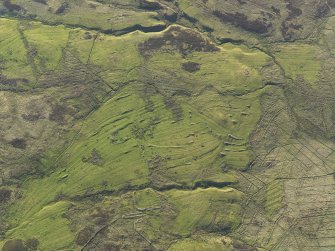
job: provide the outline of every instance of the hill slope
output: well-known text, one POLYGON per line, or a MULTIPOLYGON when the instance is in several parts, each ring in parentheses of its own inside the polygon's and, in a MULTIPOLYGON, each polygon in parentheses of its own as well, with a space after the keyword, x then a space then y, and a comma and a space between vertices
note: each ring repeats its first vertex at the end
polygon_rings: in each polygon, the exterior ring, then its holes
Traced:
POLYGON ((329 1, 232 1, 200 0, 156 1, 152 0, 124 1, 112 0, 100 1, 2 0, 0 10, 0 135, 0 247, 5 250, 333 250, 335 245, 334 230, 334 176, 335 102, 333 97, 335 66, 333 39, 335 20, 332 15, 335 2, 329 1))

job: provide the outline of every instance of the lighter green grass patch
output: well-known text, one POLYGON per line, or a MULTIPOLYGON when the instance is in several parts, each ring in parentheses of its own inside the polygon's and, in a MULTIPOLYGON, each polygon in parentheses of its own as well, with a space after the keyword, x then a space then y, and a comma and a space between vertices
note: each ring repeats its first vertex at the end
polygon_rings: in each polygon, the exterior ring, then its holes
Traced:
POLYGON ((36 238, 40 241, 39 248, 41 250, 68 250, 67 248, 72 246, 74 239, 74 233, 70 230, 69 226, 70 222, 64 217, 64 215, 72 204, 68 202, 58 202, 44 207, 38 212, 29 218, 29 221, 25 221, 17 227, 13 229, 7 234, 7 238, 19 238, 23 239, 36 238))
POLYGON ((3 68, 2 73, 9 78, 24 78, 33 81, 34 77, 32 69, 28 61, 27 56, 27 51, 22 40, 18 31, 20 25, 18 21, 0 18, 0 58, 3 63, 2 66, 3 68))
POLYGON ((266 191, 266 203, 265 205, 267 216, 271 218, 281 207, 282 203, 284 190, 283 185, 284 184, 280 181, 273 181, 267 186, 266 191))
POLYGON ((278 61, 283 67, 287 75, 295 79, 299 75, 304 77, 304 79, 308 81, 311 86, 315 86, 319 73, 321 69, 321 64, 320 57, 322 52, 320 48, 316 46, 312 45, 304 44, 296 44, 282 45, 278 46, 279 52, 275 53, 275 55, 278 61))
POLYGON ((62 58, 63 50, 66 46, 68 39, 69 34, 69 30, 64 27, 60 25, 51 27, 37 22, 31 22, 28 29, 25 30, 24 33, 30 45, 31 46, 36 49, 38 53, 38 57, 35 58, 35 61, 41 70, 53 70, 57 67, 60 62, 62 58))
POLYGON ((261 75, 258 71, 272 59, 260 52, 247 49, 246 47, 227 44, 221 47, 219 52, 194 52, 186 57, 182 57, 180 54, 162 53, 157 53, 150 59, 149 64, 150 69, 164 77, 168 79, 174 78, 179 87, 183 85, 194 92, 200 91, 206 86, 214 86, 219 92, 237 94, 246 93, 257 90, 263 86, 261 75), (200 69, 198 71, 191 73, 182 69, 182 65, 188 62, 193 62, 199 64, 200 69))
POLYGON ((243 194, 240 192, 231 188, 222 189, 212 188, 207 189, 199 189, 192 191, 185 191, 173 190, 166 193, 179 211, 175 221, 168 223, 172 233, 174 231, 182 235, 186 235, 198 228, 199 229, 219 229, 222 231, 236 227, 237 227, 240 221, 240 206, 237 204, 243 199, 243 194))
POLYGON ((104 79, 113 85, 117 86, 122 83, 132 81, 138 79, 138 69, 141 65, 142 61, 139 54, 137 46, 140 42, 144 41, 147 36, 140 32, 135 32, 124 36, 118 37, 107 36, 100 34, 96 42, 94 47, 90 58, 90 62, 98 67, 101 75, 104 79))

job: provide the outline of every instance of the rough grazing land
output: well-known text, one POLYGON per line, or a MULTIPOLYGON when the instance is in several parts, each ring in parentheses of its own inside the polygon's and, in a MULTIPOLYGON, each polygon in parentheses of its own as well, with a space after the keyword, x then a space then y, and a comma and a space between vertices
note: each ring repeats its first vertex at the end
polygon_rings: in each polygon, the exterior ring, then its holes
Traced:
POLYGON ((167 250, 171 251, 264 250, 335 250, 335 30, 335 1, 331 0, 111 0, 88 1, 84 0, 0 0, 0 250, 5 251, 54 250, 167 250))

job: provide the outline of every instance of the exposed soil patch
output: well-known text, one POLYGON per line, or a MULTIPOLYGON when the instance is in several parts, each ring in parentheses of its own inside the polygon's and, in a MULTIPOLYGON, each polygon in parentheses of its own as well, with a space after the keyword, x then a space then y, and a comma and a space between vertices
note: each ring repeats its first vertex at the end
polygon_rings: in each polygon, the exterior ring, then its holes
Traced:
POLYGON ((199 63, 193 62, 185 62, 187 63, 183 63, 182 66, 183 70, 184 70, 191 73, 196 72, 200 70, 201 66, 199 63))
POLYGON ((13 140, 9 143, 15 148, 22 149, 26 149, 27 145, 26 140, 24 139, 20 139, 18 138, 13 140))
POLYGON ((189 29, 183 29, 180 27, 172 27, 167 31, 165 32, 163 36, 151 38, 139 45, 139 50, 142 56, 147 57, 160 50, 167 51, 173 51, 177 50, 180 54, 186 55, 191 53, 195 51, 200 52, 214 52, 220 50, 216 46, 197 32, 193 30, 189 29))
POLYGON ((223 22, 231 23, 232 25, 243 28, 245 30, 256 33, 260 34, 264 34, 268 33, 271 29, 272 27, 272 23, 267 21, 266 20, 266 19, 257 18, 256 20, 249 20, 247 16, 245 14, 237 12, 235 13, 224 13, 216 10, 212 13, 217 17, 223 22))

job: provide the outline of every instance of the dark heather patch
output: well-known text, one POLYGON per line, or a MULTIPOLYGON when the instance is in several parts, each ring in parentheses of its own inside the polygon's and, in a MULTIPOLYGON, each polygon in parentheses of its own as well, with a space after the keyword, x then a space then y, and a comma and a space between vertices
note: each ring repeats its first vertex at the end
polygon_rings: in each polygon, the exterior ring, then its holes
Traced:
POLYGON ((296 31, 302 29, 303 29, 303 25, 299 24, 295 24, 291 23, 291 21, 298 17, 302 15, 302 10, 293 5, 292 0, 286 0, 288 12, 288 17, 282 22, 281 27, 281 31, 282 35, 285 40, 292 40, 296 31))
POLYGON ((37 248, 39 245, 39 240, 36 238, 29 238, 31 239, 27 239, 24 243, 25 245, 30 251, 37 250, 37 248))
POLYGON ((288 26, 291 28, 297 30, 303 29, 303 25, 299 24, 292 24, 292 23, 288 26))
POLYGON ((60 123, 63 123, 65 119, 65 115, 67 114, 67 108, 65 106, 61 105, 54 105, 56 106, 52 107, 52 110, 49 116, 49 120, 52 121, 60 123))
POLYGON ((291 1, 293 0, 286 0, 287 4, 287 9, 289 10, 289 14, 286 20, 287 21, 291 20, 302 15, 302 10, 293 5, 291 1))
POLYGON ((103 166, 104 162, 104 160, 100 153, 99 154, 98 150, 94 149, 91 152, 91 156, 87 157, 83 157, 82 160, 84 163, 88 163, 99 166, 103 166))
POLYGON ((64 14, 69 7, 69 4, 65 2, 64 2, 60 5, 61 6, 57 8, 55 12, 56 15, 64 14))
POLYGON ((179 96, 190 97, 192 96, 192 92, 186 89, 179 89, 175 91, 172 96, 179 96))
POLYGON ((8 78, 4 75, 0 74, 0 84, 9 86, 13 86, 13 87, 17 86, 18 82, 21 82, 27 84, 25 83, 29 83, 29 80, 24 78, 8 78))
POLYGON ((76 244, 80 246, 82 246, 86 244, 90 239, 93 236, 94 232, 94 228, 90 226, 88 226, 79 231, 79 232, 76 239, 76 244))
POLYGON ((272 11, 276 14, 279 15, 280 15, 281 12, 282 11, 274 6, 271 6, 272 11))
POLYGON ((151 99, 147 98, 146 100, 145 98, 145 110, 148 112, 154 112, 155 108, 154 103, 151 99))
POLYGON ((160 188, 165 183, 169 183, 169 181, 165 178, 166 174, 166 167, 168 159, 168 157, 163 157, 159 155, 154 155, 147 163, 147 164, 149 171, 149 178, 152 183, 152 186, 156 188, 160 188))
POLYGON ((183 111, 181 106, 171 97, 167 97, 166 99, 165 97, 164 103, 166 108, 170 109, 170 110, 172 113, 173 118, 175 121, 179 121, 183 119, 183 111))
POLYGON ((162 157, 158 155, 154 156, 152 159, 151 158, 148 162, 149 171, 155 171, 155 170, 165 166, 166 164, 166 160, 167 162, 166 158, 162 157))
POLYGON ((40 3, 46 5, 47 5, 47 0, 32 0, 35 2, 40 3))
POLYGON ((37 113, 32 113, 30 114, 25 114, 21 115, 21 116, 23 120, 31 122, 36 121, 43 118, 43 117, 41 114, 37 113))
POLYGON ((234 240, 232 244, 234 249, 234 250, 253 251, 257 251, 257 248, 250 246, 239 241, 234 240))
POLYGON ((284 40, 288 40, 291 39, 292 35, 293 34, 289 34, 289 24, 288 26, 286 22, 282 22, 281 29, 282 36, 286 39, 284 40))
POLYGON ((272 26, 272 23, 270 23, 266 22, 266 19, 257 18, 256 20, 249 20, 247 16, 245 14, 237 12, 233 13, 223 13, 219 11, 216 10, 212 13, 217 17, 223 22, 226 22, 250 32, 252 32, 260 34, 265 34, 269 32, 272 26))
POLYGON ((9 79, 5 76, 0 74, 0 84, 3 85, 15 87, 17 86, 17 81, 16 81, 13 79, 9 79))
POLYGON ((140 0, 140 8, 146 9, 147 10, 154 11, 158 10, 163 9, 163 6, 158 2, 153 2, 146 0, 140 0))
POLYGON ((300 30, 304 28, 303 25, 299 24, 295 24, 287 22, 283 22, 281 26, 281 30, 282 36, 283 36, 285 40, 292 40, 294 36, 295 32, 295 31, 300 30))
POLYGON ((328 0, 327 2, 328 4, 331 8, 335 8, 335 0, 328 0))
POLYGON ((142 56, 147 57, 160 50, 173 52, 176 50, 183 55, 187 55, 195 51, 200 52, 212 52, 219 51, 219 48, 212 43, 197 32, 193 30, 189 29, 183 29, 179 27, 172 27, 167 31, 165 32, 163 36, 151 38, 144 42, 139 45, 139 50, 142 56))
POLYGON ((322 18, 326 16, 330 13, 331 9, 329 7, 326 3, 321 2, 316 8, 315 15, 314 13, 315 18, 322 18))
POLYGON ((189 21, 190 23, 194 24, 198 23, 198 20, 195 18, 185 13, 182 13, 182 17, 189 21))
POLYGON ((3 203, 5 203, 9 201, 11 197, 12 191, 8 189, 0 189, 0 204, 3 203))
POLYGON ((178 17, 178 13, 177 13, 173 11, 166 11, 164 14, 164 18, 169 21, 173 23, 177 21, 178 17))
POLYGON ((192 73, 200 70, 201 65, 199 63, 193 62, 187 62, 182 64, 182 69, 188 72, 192 73))
POLYGON ((86 40, 89 40, 93 38, 93 37, 89 32, 85 32, 84 36, 82 37, 86 40))
POLYGON ((18 139, 18 138, 13 140, 9 143, 15 148, 22 149, 26 149, 27 145, 27 144, 25 139, 18 139))
POLYGON ((22 10, 21 6, 20 6, 16 4, 11 3, 11 1, 9 0, 3 0, 3 3, 4 7, 10 11, 14 11, 18 12, 22 10))

